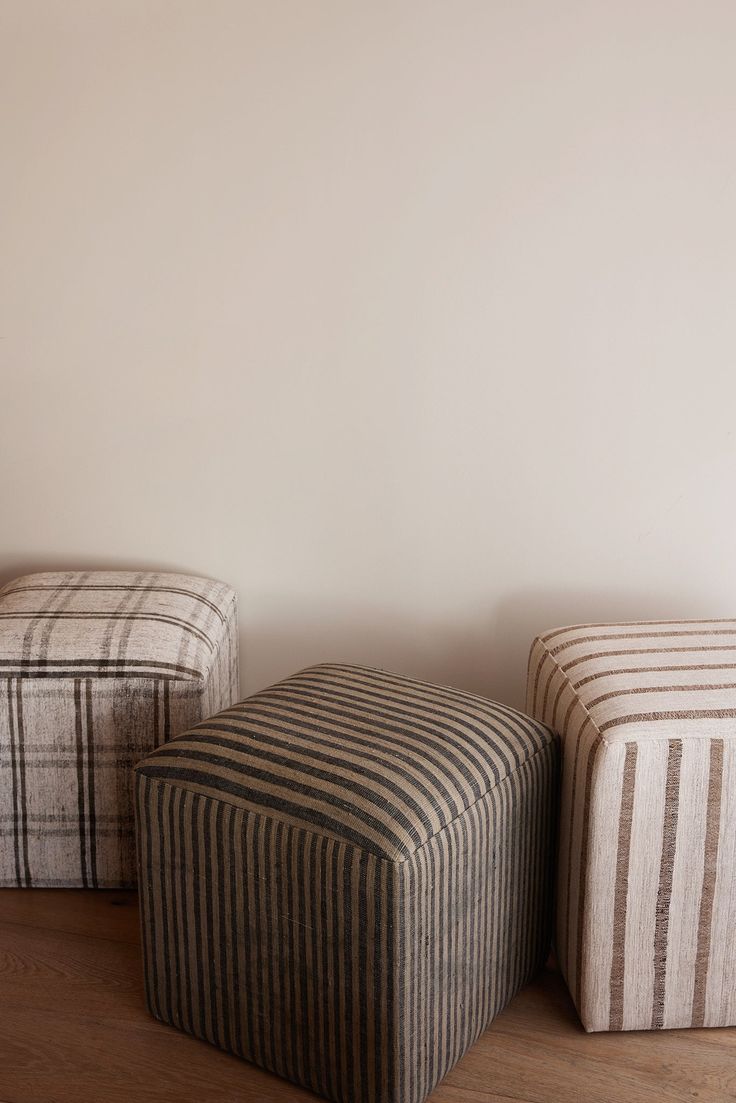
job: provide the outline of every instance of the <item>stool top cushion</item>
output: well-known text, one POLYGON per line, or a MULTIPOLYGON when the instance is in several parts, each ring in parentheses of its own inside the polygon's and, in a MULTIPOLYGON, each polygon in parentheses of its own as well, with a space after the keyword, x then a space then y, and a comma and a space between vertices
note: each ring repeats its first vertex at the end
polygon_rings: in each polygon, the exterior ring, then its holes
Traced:
POLYGON ((565 726, 561 708, 554 708, 554 698, 570 687, 605 742, 647 739, 698 738, 727 738, 736 736, 736 619, 716 620, 658 621, 576 625, 547 631, 533 642, 530 660, 527 706, 532 713, 554 719, 555 727, 565 726))
POLYGON ((547 728, 514 709, 468 693, 369 668, 337 664, 324 664, 308 668, 224 711, 151 753, 136 767, 139 774, 345 842, 391 861, 405 860, 555 738, 547 728))
POLYGON ((174 573, 107 571, 103 572, 60 572, 31 574, 15 579, 0 590, 0 671, 5 677, 121 676, 128 677, 167 676, 188 680, 202 680, 208 675, 235 608, 235 593, 223 583, 174 573))

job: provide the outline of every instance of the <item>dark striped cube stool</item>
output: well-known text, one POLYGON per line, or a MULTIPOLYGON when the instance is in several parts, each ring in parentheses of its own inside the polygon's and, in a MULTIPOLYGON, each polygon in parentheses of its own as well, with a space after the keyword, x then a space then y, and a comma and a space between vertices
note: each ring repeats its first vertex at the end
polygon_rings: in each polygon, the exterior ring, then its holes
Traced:
POLYGON ((16 579, 0 590, 0 785, 0 887, 122 887, 134 886, 136 873, 132 767, 150 748, 238 698, 236 595, 227 585, 204 578, 149 572, 66 572, 33 574, 16 579))
POLYGON ((303 671, 198 725, 148 756, 137 768, 136 805, 146 992, 154 1016, 335 1100, 417 1102, 427 1095, 542 962, 548 949, 558 747, 550 730, 515 710, 470 694, 366 668, 324 664, 303 671))

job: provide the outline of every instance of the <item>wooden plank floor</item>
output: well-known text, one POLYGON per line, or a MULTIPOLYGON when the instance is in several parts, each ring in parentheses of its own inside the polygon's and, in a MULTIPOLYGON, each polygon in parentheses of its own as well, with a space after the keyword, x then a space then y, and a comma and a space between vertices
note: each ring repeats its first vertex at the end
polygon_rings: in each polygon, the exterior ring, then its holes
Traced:
MULTIPOLYGON (((0 1103, 120 1103, 154 1101, 184 1103, 315 1103, 317 1097, 149 1018, 143 1005, 135 894, 55 890, 0 890, 0 1103)), ((669 1103, 725 1103, 736 1098, 736 1029, 600 1035, 586 1035, 580 1027, 558 974, 549 968, 513 1001, 431 1097, 433 1103, 669 1103)))

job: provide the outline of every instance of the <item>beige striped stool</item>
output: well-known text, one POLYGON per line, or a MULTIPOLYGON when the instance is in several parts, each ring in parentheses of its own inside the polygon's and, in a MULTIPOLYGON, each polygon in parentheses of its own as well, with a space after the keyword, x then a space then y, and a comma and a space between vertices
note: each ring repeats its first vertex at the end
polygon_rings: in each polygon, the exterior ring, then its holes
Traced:
POLYGON ((238 679, 235 595, 228 586, 203 578, 147 572, 66 572, 28 575, 4 586, 0 597, 0 886, 119 888, 135 884, 132 766, 149 749, 238 697, 238 679))
POLYGON ((736 620, 582 625, 547 632, 533 643, 529 665, 528 709, 562 734, 563 774, 556 944, 560 962, 583 1023, 588 1031, 736 1025, 736 620))
POLYGON ((324 665, 310 668, 221 713, 150 754, 137 768, 137 815, 145 978, 148 1003, 154 1016, 335 1100, 375 1103, 419 1103, 542 962, 548 950, 558 747, 551 731, 518 712, 469 694, 365 668, 324 665))

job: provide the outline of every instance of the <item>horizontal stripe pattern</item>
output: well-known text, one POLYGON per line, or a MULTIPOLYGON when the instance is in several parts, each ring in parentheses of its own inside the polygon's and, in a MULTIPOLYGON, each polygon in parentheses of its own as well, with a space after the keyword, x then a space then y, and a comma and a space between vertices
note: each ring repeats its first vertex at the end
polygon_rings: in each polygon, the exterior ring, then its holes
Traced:
POLYGON ((138 768, 151 777, 160 777, 254 811, 269 809, 295 825, 312 827, 388 859, 404 860, 550 741, 548 729, 518 711, 471 694, 364 667, 324 663, 305 670, 215 716, 157 750, 138 768))
POLYGON ((652 1029, 736 1024, 736 944, 726 933, 736 921, 736 898, 733 893, 736 775, 729 772, 736 763, 736 620, 587 624, 551 630, 533 641, 528 670, 527 709, 562 736, 563 771, 556 928, 559 960, 584 1024, 588 1030, 652 1029))
POLYGON ((544 959, 549 946, 558 764, 558 743, 546 728, 500 707, 497 732, 489 718, 496 706, 479 698, 364 668, 327 665, 310 669, 255 697, 224 714, 225 733, 207 722, 177 741, 183 756, 155 752, 135 771, 141 914, 147 1001, 154 1016, 341 1103, 420 1103, 544 959), (222 784, 228 758, 240 778, 243 753, 249 771, 269 769, 270 779, 238 795, 222 784), (330 815, 317 815, 308 800, 318 782, 330 815), (274 737, 281 724, 285 751, 277 763, 274 757, 274 737), (197 747, 217 748, 214 762, 192 757, 197 747), (467 723, 485 735, 460 736, 467 723), (326 748, 333 782, 325 780, 326 748), (376 791, 368 816, 366 790, 376 791), (410 834, 399 812, 413 822, 410 834))
POLYGON ((0 886, 87 887, 128 887, 135 884, 132 784, 132 767, 150 749, 238 698, 238 649, 235 594, 224 584, 194 577, 150 572, 68 572, 24 576, 0 590, 0 781, 0 806, 8 810, 0 823, 0 886))

